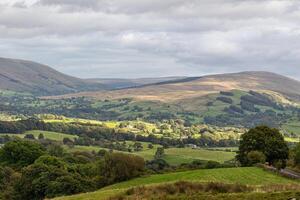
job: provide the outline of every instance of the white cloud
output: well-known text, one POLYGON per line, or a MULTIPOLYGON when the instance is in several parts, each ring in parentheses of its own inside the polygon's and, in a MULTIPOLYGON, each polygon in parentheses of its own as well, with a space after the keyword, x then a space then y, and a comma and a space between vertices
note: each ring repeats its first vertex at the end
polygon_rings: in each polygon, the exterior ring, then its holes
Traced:
POLYGON ((99 0, 0 0, 0 56, 17 57, 34 60, 48 64, 62 71, 73 75, 85 77, 127 77, 177 75, 199 75, 206 73, 226 72, 248 70, 268 70, 300 78, 299 58, 300 46, 300 2, 292 0, 279 1, 263 0, 200 0, 99 0))

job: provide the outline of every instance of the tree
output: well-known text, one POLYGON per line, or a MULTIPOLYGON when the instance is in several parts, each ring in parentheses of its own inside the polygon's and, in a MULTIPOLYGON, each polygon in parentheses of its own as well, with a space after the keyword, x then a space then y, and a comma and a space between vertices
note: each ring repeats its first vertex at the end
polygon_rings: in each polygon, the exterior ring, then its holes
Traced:
POLYGON ((28 165, 32 164, 35 160, 46 153, 44 148, 39 144, 35 142, 31 141, 19 140, 15 140, 7 143, 0 150, 0 163, 1 163, 14 167, 21 168, 28 165))
POLYGON ((134 147, 134 151, 141 151, 143 148, 142 144, 139 142, 135 142, 133 146, 134 147))
POLYGON ((107 153, 109 154, 105 154, 105 156, 103 170, 101 170, 103 174, 102 175, 106 178, 107 182, 106 184, 112 183, 118 181, 124 181, 134 177, 138 176, 144 171, 145 163, 143 158, 137 156, 124 154, 122 153, 107 153))
POLYGON ((12 169, 8 167, 1 167, 0 165, 0 199, 4 199, 9 200, 16 199, 15 196, 14 191, 14 187, 16 184, 20 179, 20 174, 12 169))
POLYGON ((26 139, 34 140, 35 138, 33 134, 27 134, 23 137, 26 139))
POLYGON ((237 159, 243 166, 247 166, 251 165, 253 160, 249 159, 248 154, 252 151, 258 151, 264 154, 266 158, 266 162, 267 162, 271 165, 281 163, 281 168, 284 168, 286 164, 286 160, 288 159, 288 154, 289 150, 287 145, 284 140, 284 138, 281 134, 278 129, 272 128, 265 126, 260 126, 251 129, 243 135, 242 135, 241 139, 238 153, 236 157, 237 159))
POLYGON ((299 165, 300 167, 300 142, 296 147, 294 151, 295 153, 294 161, 295 165, 299 165))
POLYGON ((161 159, 154 159, 156 160, 148 161, 147 160, 146 164, 147 169, 154 170, 152 171, 158 172, 166 169, 170 167, 170 166, 165 160, 161 159))
POLYGON ((155 159, 161 159, 164 155, 164 148, 162 147, 158 147, 155 154, 155 159))
POLYGON ((265 163, 266 159, 266 157, 262 152, 258 151, 251 151, 247 154, 247 158, 249 162, 251 165, 259 163, 265 163))
POLYGON ((52 156, 61 157, 63 157, 65 153, 63 147, 61 145, 55 144, 50 144, 52 145, 48 145, 47 149, 48 153, 52 156))
POLYGON ((63 138, 63 144, 68 145, 72 145, 75 143, 69 138, 63 138))
POLYGON ((51 198, 57 196, 75 194, 73 193, 85 192, 91 189, 95 189, 92 185, 93 183, 88 179, 84 179, 80 174, 76 173, 71 173, 64 169, 60 167, 55 167, 56 164, 52 165, 47 165, 43 163, 44 161, 55 160, 56 159, 45 157, 42 162, 35 163, 26 167, 22 171, 22 175, 20 181, 16 184, 15 189, 16 193, 20 196, 16 199, 29 200, 38 200, 46 198, 44 197, 51 198))
POLYGON ((41 132, 38 137, 39 140, 43 140, 44 138, 44 136, 41 132))

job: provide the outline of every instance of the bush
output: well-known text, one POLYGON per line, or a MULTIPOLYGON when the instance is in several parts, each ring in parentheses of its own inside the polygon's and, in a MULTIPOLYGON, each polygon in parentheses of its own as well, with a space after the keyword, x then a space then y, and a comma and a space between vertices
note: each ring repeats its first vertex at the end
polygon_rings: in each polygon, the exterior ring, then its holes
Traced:
POLYGON ((104 164, 103 171, 102 169, 102 174, 107 180, 107 184, 115 182, 124 181, 134 177, 136 177, 142 174, 145 168, 145 163, 143 158, 137 156, 124 154, 122 153, 111 153, 105 155, 104 164))
POLYGON ((214 161, 208 161, 205 166, 206 169, 211 169, 220 167, 222 165, 218 162, 214 161))
POLYGON ((169 168, 170 166, 165 160, 161 159, 154 159, 156 160, 148 161, 146 163, 146 168, 156 172, 159 172, 169 168))

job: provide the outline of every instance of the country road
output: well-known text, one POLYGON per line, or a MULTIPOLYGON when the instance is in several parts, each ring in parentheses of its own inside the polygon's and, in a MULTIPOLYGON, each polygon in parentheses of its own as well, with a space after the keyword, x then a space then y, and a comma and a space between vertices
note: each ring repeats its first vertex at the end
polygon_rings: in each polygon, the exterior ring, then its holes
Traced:
POLYGON ((281 173, 285 175, 287 175, 296 179, 300 179, 300 173, 298 173, 289 169, 281 169, 280 172, 281 173))
MULTIPOLYGON (((281 169, 279 172, 281 175, 296 179, 300 179, 300 173, 294 171, 289 169, 281 169)), ((263 165, 265 169, 276 172, 278 172, 278 171, 275 167, 266 165, 263 165)))

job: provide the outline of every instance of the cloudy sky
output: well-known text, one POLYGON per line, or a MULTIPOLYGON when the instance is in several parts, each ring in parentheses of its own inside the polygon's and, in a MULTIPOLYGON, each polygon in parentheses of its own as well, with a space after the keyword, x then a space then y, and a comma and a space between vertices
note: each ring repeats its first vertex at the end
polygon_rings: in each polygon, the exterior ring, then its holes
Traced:
POLYGON ((0 57, 22 58, 36 61, 49 65, 62 72, 79 77, 120 77, 124 78, 180 75, 197 76, 206 74, 255 70, 272 71, 300 79, 300 1, 294 0, 281 0, 277 1, 259 0, 0 0, 0 57))

